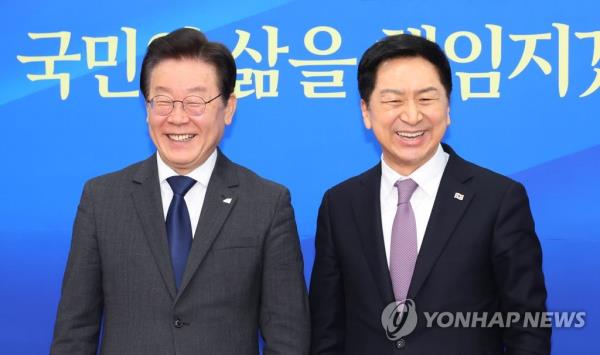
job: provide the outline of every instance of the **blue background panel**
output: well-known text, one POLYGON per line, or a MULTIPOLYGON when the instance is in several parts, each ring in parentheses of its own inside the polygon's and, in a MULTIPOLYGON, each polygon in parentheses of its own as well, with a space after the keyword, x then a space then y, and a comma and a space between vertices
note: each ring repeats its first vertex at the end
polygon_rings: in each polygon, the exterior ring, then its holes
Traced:
MULTIPOLYGON (((34 1, 0 5, 0 28, 6 37, 0 57, 0 115, 5 133, 0 141, 2 161, 0 219, 0 354, 37 354, 48 353, 75 211, 85 180, 118 169, 151 155, 154 149, 147 132, 143 99, 100 97, 96 75, 108 75, 111 91, 137 91, 141 62, 148 42, 154 35, 187 25, 205 30, 210 39, 224 42, 232 51, 240 41, 239 30, 250 33, 248 46, 263 56, 258 62, 245 51, 236 58, 239 69, 275 70, 279 76, 276 97, 257 97, 256 93, 240 99, 233 125, 228 127, 221 148, 231 159, 291 188, 305 261, 305 273, 308 281, 313 260, 316 213, 325 189, 376 164, 381 153, 371 133, 362 126, 356 82, 356 65, 326 65, 294 68, 290 59, 356 59, 388 30, 435 28, 436 41, 445 47, 449 37, 467 31, 481 42, 481 55, 467 63, 451 62, 454 72, 499 74, 499 97, 462 100, 460 78, 455 75, 451 111, 452 123, 444 139, 464 158, 517 179, 526 185, 543 250, 550 311, 587 311, 586 326, 580 329, 554 329, 553 354, 595 354, 594 337, 598 333, 600 285, 595 271, 599 269, 600 233, 598 228, 600 191, 600 91, 580 98, 594 80, 600 63, 593 63, 595 53, 600 53, 600 42, 577 37, 600 29, 595 1, 583 0, 555 3, 540 1, 394 1, 390 0, 219 2, 182 1, 163 3, 105 1, 101 6, 63 1, 48 2, 34 1), (66 54, 81 54, 79 61, 56 62, 55 72, 70 74, 68 97, 62 101, 57 80, 30 81, 26 75, 44 73, 44 63, 21 63, 16 56, 49 56, 58 53, 58 39, 31 40, 27 33, 48 33, 67 30, 71 35, 66 54), (302 81, 310 81, 301 71, 343 70, 343 86, 317 90, 321 92, 344 91, 345 98, 312 98, 305 95, 302 81), (85 63, 88 55, 83 37, 117 36, 117 66, 89 69, 85 63), (328 56, 317 56, 305 46, 305 33, 318 26, 332 27, 341 37, 340 49, 328 56), (534 60, 516 77, 508 79, 523 57, 524 45, 515 35, 549 34, 550 39, 537 41, 535 55, 549 63, 551 70, 547 75, 534 60), (263 26, 278 28, 278 47, 289 46, 288 52, 279 54, 275 63, 268 63, 268 35, 263 26), (135 28, 135 46, 128 48, 122 27, 135 28), (501 26, 500 41, 495 43, 486 25, 501 26), (568 25, 566 46, 555 24, 568 25), (126 75, 127 65, 133 65, 137 73, 130 83, 126 75), (135 50, 135 64, 127 60, 127 51, 135 50), (500 55, 494 58, 491 48, 499 43, 500 55), (568 58, 567 75, 558 69, 568 58), (561 97, 558 84, 569 85, 561 97)), ((456 42, 455 53, 465 58, 473 48, 464 35, 456 42)), ((315 46, 323 50, 332 44, 327 32, 315 36, 315 46)), ((473 81, 475 91, 486 91, 487 81, 473 81)), ((106 47, 98 46, 98 59, 106 59, 106 47)))

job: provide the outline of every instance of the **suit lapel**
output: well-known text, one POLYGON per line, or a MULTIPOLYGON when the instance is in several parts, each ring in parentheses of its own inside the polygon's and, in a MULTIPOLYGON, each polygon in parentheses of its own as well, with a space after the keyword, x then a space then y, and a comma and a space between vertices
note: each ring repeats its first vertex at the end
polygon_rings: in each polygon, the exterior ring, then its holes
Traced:
POLYGON ((390 277, 385 251, 382 228, 381 217, 380 195, 381 173, 381 166, 379 164, 364 174, 360 180, 360 187, 359 194, 354 195, 352 203, 356 223, 358 228, 360 241, 372 275, 378 288, 382 301, 386 304, 394 300, 393 290, 390 277))
POLYGON ((418 256, 409 291, 408 298, 414 299, 417 295, 434 265, 474 196, 474 192, 467 183, 472 177, 471 170, 468 164, 454 153, 450 147, 444 144, 444 149, 450 156, 442 177, 418 256))
POLYGON ((219 150, 216 164, 210 179, 207 189, 201 213, 195 233, 183 278, 177 298, 181 295, 204 259, 214 241, 217 237, 223 225, 237 201, 237 193, 236 188, 239 184, 238 177, 233 165, 219 150))
POLYGON ((162 204, 156 158, 156 153, 148 159, 144 161, 133 177, 133 181, 135 185, 132 195, 135 207, 143 229, 146 239, 165 285, 169 292, 170 296, 174 299, 176 294, 173 273, 171 264, 162 204))

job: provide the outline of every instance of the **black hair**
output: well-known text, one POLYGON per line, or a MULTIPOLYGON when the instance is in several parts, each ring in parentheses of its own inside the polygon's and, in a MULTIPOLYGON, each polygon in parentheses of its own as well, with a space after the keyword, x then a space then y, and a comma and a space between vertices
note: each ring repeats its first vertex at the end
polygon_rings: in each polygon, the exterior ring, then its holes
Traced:
POLYGON ((380 65, 385 61, 396 58, 409 57, 421 57, 434 65, 438 74, 440 80, 445 89, 449 101, 452 88, 452 80, 450 64, 446 56, 440 47, 435 43, 419 36, 407 34, 398 35, 388 36, 377 42, 365 51, 359 63, 357 76, 359 92, 362 99, 368 104, 371 95, 375 87, 377 71, 380 65))
POLYGON ((150 75, 155 66, 161 62, 168 59, 197 59, 214 66, 216 70, 219 90, 225 103, 234 91, 236 79, 236 67, 234 59, 230 51, 221 43, 209 41, 203 33, 197 30, 189 28, 180 28, 164 36, 157 38, 150 43, 143 60, 140 77, 140 88, 145 98, 148 100, 150 75))

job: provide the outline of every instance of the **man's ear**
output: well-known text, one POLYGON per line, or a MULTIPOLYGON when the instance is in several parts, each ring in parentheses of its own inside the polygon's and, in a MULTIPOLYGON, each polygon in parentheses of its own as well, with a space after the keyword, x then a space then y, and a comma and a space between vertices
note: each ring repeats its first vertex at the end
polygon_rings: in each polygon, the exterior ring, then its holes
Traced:
POLYGON ((149 121, 150 113, 151 107, 150 109, 150 104, 146 102, 145 106, 146 112, 146 120, 147 124, 149 121))
POLYGON ((226 125, 230 125, 231 123, 237 107, 237 97, 233 94, 231 94, 227 101, 225 109, 225 114, 224 121, 226 125))
POLYGON ((361 110, 363 121, 364 126, 368 129, 372 128, 371 118, 370 117, 369 111, 368 104, 364 99, 361 99, 360 106, 361 106, 361 110))

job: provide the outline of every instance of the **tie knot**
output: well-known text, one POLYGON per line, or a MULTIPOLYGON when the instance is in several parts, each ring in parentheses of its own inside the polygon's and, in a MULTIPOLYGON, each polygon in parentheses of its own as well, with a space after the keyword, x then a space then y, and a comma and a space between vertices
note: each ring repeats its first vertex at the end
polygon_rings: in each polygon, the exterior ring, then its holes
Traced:
POLYGON ((412 195, 418 186, 416 182, 411 179, 406 179, 404 180, 398 180, 394 185, 398 190, 398 204, 408 203, 412 195))
POLYGON ((184 196, 191 188, 197 181, 187 176, 172 176, 168 178, 167 177, 167 181, 171 187, 173 193, 177 195, 184 196))

